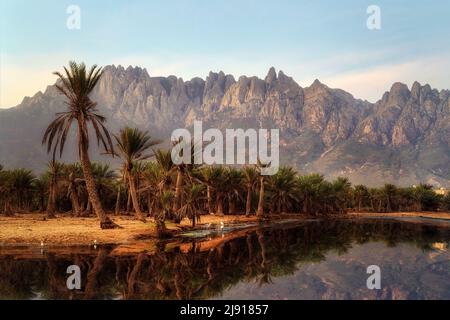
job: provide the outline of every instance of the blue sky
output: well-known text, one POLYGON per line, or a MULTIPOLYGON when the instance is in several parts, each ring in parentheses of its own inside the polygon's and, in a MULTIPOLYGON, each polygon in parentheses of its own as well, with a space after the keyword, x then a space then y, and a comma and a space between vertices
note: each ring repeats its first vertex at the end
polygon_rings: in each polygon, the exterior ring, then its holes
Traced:
POLYGON ((450 88, 450 40, 450 1, 349 0, 337 1, 286 0, 278 1, 250 0, 171 0, 167 1, 45 0, 36 1, 22 0, 1 0, 0 5, 0 107, 10 107, 19 103, 24 96, 31 96, 55 81, 52 71, 59 70, 71 59, 104 65, 110 64, 135 65, 146 67, 151 76, 165 76, 173 74, 188 79, 196 76, 205 77, 210 70, 240 75, 255 75, 264 77, 271 65, 291 76, 303 86, 307 86, 317 78, 332 87, 343 88, 357 97, 375 101, 397 80, 411 85, 414 79, 440 89, 450 88), (381 30, 370 30, 366 27, 367 7, 373 4, 381 8, 381 30), (65 26, 68 15, 65 11, 70 4, 81 8, 81 30, 70 30, 65 26))

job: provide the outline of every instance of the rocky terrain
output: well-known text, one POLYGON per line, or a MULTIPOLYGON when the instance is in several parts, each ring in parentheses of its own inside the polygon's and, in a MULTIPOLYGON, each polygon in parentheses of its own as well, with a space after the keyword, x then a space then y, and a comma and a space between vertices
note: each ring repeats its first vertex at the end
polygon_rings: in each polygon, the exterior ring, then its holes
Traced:
MULTIPOLYGON (((328 177, 347 176, 355 183, 378 185, 388 182, 404 185, 424 182, 448 187, 450 178, 450 90, 439 91, 428 86, 416 83, 410 88, 398 82, 374 104, 354 98, 351 94, 339 89, 332 89, 317 80, 309 87, 302 88, 290 77, 272 67, 264 79, 242 76, 237 79, 222 72, 209 74, 206 79, 196 78, 186 81, 175 76, 163 77, 151 77, 146 70, 138 67, 106 66, 104 70, 104 75, 92 95, 101 113, 108 117, 108 126, 113 132, 125 124, 147 129, 153 136, 168 140, 173 129, 191 126, 194 120, 203 120, 204 127, 235 128, 280 128, 280 154, 282 163, 296 166, 302 172, 320 172, 328 177)), ((0 111, 0 163, 7 167, 29 167, 41 172, 49 159, 41 145, 41 140, 44 129, 58 111, 64 108, 63 98, 58 94, 54 86, 49 86, 45 91, 26 98, 16 107, 0 111)), ((63 159, 70 161, 76 159, 76 149, 69 143, 63 159)))

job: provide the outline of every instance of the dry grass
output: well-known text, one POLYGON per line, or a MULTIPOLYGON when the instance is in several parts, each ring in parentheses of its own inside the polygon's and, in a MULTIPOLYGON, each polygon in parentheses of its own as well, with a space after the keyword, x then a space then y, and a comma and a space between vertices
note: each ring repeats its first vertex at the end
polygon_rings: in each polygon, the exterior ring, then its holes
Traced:
MULTIPOLYGON (((151 237, 155 236, 155 223, 150 219, 145 223, 136 220, 132 217, 125 216, 113 217, 114 221, 123 228, 121 229, 105 230, 100 229, 98 220, 94 218, 59 217, 55 219, 44 220, 44 214, 34 214, 22 214, 11 217, 0 216, 0 245, 40 245, 42 240, 46 245, 84 245, 93 244, 95 240, 100 244, 127 244, 136 242, 136 239, 143 236, 147 237, 151 237)), ((255 220, 255 217, 233 216, 209 216, 202 216, 199 224, 220 223, 220 222, 229 223, 251 221, 255 220)), ((184 228, 191 225, 190 221, 186 219, 179 225, 184 228)), ((168 222, 167 227, 173 230, 180 229, 175 225, 168 222)))
MULTIPOLYGON (((150 245, 154 242, 151 238, 155 236, 155 223, 150 219, 145 223, 136 220, 132 217, 127 216, 113 217, 114 221, 122 227, 122 229, 104 230, 100 229, 98 220, 93 217, 86 218, 64 217, 48 220, 44 220, 44 214, 31 213, 33 214, 22 214, 11 217, 0 216, 0 245, 26 245, 39 246, 42 240, 48 246, 54 246, 91 245, 96 239, 98 244, 113 244, 129 245, 135 247, 139 241, 144 246, 150 245), (136 240, 140 238, 145 238, 150 240, 136 240)), ((421 212, 404 213, 348 213, 347 218, 382 216, 389 217, 423 217, 445 219, 450 219, 450 213, 421 212)), ((239 215, 230 215, 220 216, 204 215, 197 226, 205 224, 219 224, 222 220, 223 224, 250 222, 256 220, 255 216, 247 217, 239 215)), ((191 222, 185 218, 179 226, 168 222, 167 227, 173 230, 191 227, 191 222)), ((277 218, 294 218, 294 216, 285 215, 277 218)), ((306 217, 295 215, 300 220, 306 217)))
POLYGON ((20 244, 25 245, 40 244, 42 240, 46 245, 65 245, 92 244, 96 239, 98 243, 106 244, 115 243, 125 243, 132 240, 136 235, 154 232, 154 224, 151 222, 144 223, 125 217, 119 217, 112 219, 124 229, 104 230, 100 229, 98 220, 94 218, 59 217, 55 219, 43 220, 44 214, 23 214, 12 217, 0 217, 0 243, 5 244, 20 244))

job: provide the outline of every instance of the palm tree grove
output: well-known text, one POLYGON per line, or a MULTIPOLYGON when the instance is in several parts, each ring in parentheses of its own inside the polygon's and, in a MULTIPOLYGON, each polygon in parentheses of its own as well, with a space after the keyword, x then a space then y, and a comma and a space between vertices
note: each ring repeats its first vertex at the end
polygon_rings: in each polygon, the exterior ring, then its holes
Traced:
MULTIPOLYGON (((142 307, 142 314, 160 314, 169 319, 287 319, 310 308, 316 316, 328 311, 335 315, 361 300, 450 300, 450 76, 450 41, 450 1, 392 1, 224 0, 120 1, 0 0, 0 303, 4 300, 105 300, 98 310, 103 318, 122 310, 127 317, 142 307), (130 306, 117 300, 146 300, 130 306), (337 300, 330 306, 324 300, 337 300)), ((16 317, 24 310, 49 315, 48 303, 35 302, 32 309, 10 304, 16 317)), ((86 308, 73 306, 65 309, 75 317, 86 317, 86 308)), ((415 313, 423 303, 390 304, 415 313)), ((380 317, 388 315, 378 302, 369 312, 380 317)), ((437 303, 426 311, 437 311, 437 303)), ((62 318, 66 313, 51 312, 62 318)))
POLYGON ((165 225, 167 221, 177 224, 187 218, 193 227, 205 216, 254 216, 259 220, 273 219, 283 215, 321 217, 343 216, 350 212, 398 212, 445 211, 450 210, 450 194, 444 195, 437 194, 430 185, 424 184, 408 187, 398 187, 389 183, 377 188, 370 188, 363 185, 352 185, 344 176, 328 182, 321 174, 302 174, 287 166, 280 167, 275 175, 267 176, 261 175, 262 164, 238 167, 211 165, 177 165, 172 162, 170 150, 159 149, 160 141, 153 139, 150 133, 126 126, 118 132, 109 132, 106 119, 91 98, 90 94, 102 76, 102 69, 95 65, 88 69, 84 63, 70 62, 63 72, 54 72, 59 79, 56 87, 65 100, 65 108, 56 114, 54 119, 44 131, 42 141, 50 157, 46 171, 39 176, 26 168, 9 170, 0 166, 0 212, 8 217, 20 213, 45 212, 45 219, 53 219, 58 216, 77 217, 97 217, 101 229, 122 228, 113 221, 115 216, 124 215, 146 223, 147 219, 156 225, 156 237, 163 238, 172 235, 165 225), (76 137, 79 159, 77 163, 63 163, 57 160, 63 154, 66 141, 72 127, 76 129, 76 137), (90 146, 95 140, 107 155, 121 160, 120 168, 113 168, 109 164, 92 162, 90 158, 90 146))

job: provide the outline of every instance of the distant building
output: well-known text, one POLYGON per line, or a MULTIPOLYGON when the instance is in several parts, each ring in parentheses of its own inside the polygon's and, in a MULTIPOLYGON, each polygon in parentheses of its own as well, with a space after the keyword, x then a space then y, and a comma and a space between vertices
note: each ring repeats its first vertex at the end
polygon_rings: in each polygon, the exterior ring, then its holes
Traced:
POLYGON ((448 189, 442 188, 442 187, 438 189, 436 189, 434 190, 436 194, 442 195, 444 196, 448 194, 450 190, 448 189))

